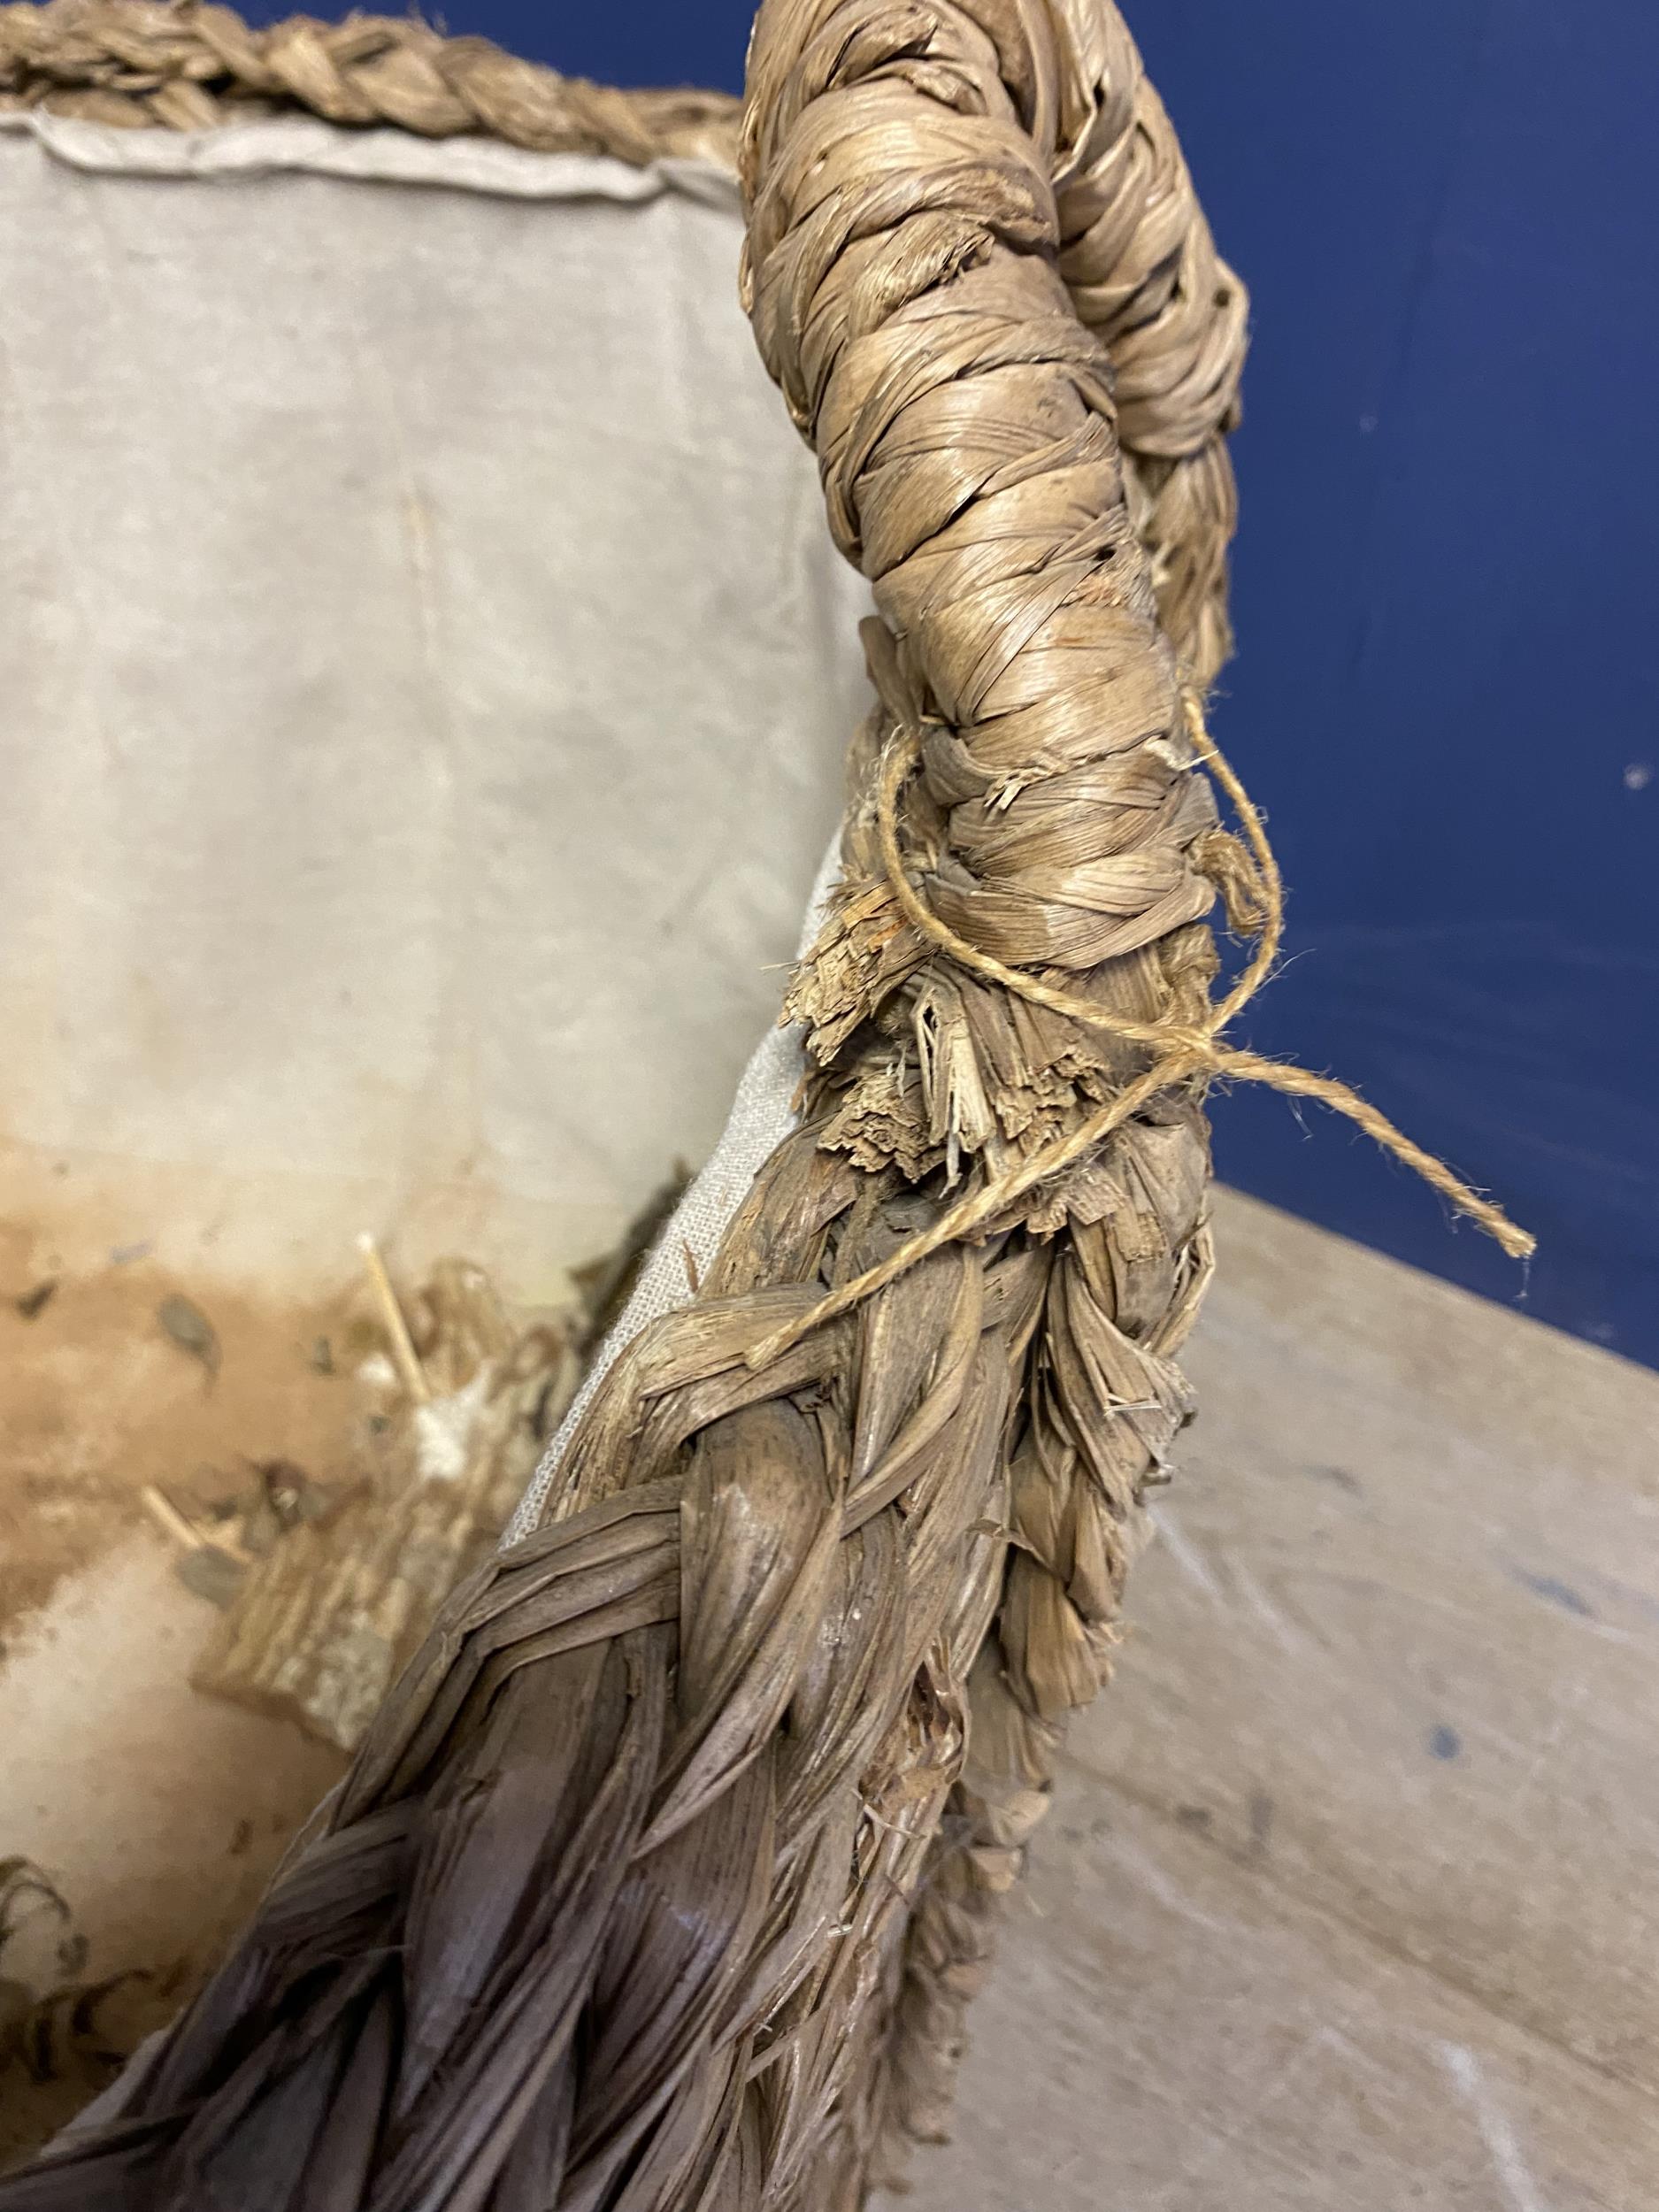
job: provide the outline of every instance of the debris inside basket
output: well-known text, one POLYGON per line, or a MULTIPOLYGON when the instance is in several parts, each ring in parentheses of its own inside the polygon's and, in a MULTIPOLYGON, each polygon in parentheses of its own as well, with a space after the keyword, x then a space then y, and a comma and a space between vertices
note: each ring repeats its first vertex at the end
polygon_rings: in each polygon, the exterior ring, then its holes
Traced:
POLYGON ((349 1278, 302 1300, 276 1286, 190 1274, 156 1254, 165 1240, 105 1235, 67 1247, 26 1225, 0 1237, 0 1348, 6 1361, 0 1438, 0 1736, 22 1717, 0 1764, 0 2169, 63 2125, 142 2039, 194 1993, 205 1962, 251 1906, 296 1825, 335 1778, 382 1694, 454 1583, 492 1547, 570 1402, 586 1357, 682 1178, 676 1179, 612 1250, 582 1269, 561 1304, 507 1310, 484 1271, 458 1260, 407 1278, 371 1249, 349 1278), (95 1804, 109 1832, 83 1835, 34 1779, 56 1726, 65 1732, 65 1805, 95 1804), (110 1711, 86 1716, 76 1685, 110 1632, 110 1711), (156 1739, 111 1740, 115 1716, 149 1715, 151 1689, 165 1706, 156 1739), (168 1851, 168 1815, 177 1816, 188 1873, 155 1878, 145 1855, 168 1851), (64 1897, 95 1939, 90 1958, 64 1897))
POLYGON ((191 1301, 176 1293, 163 1299, 157 1310, 157 1320, 168 1338, 182 1351, 199 1361, 204 1368, 210 1383, 218 1377, 221 1358, 219 1340, 211 1322, 191 1301))
MULTIPOLYGON (((465 1260, 442 1260, 405 1304, 372 1238, 358 1240, 374 1324, 370 1346, 356 1345, 355 1379, 366 1402, 357 1463, 345 1478, 319 1478, 287 1458, 248 1463, 243 1480, 206 1517, 189 1514, 157 1485, 142 1494, 147 1509, 180 1548, 179 1573, 195 1593, 222 1609, 224 1621, 192 1678, 199 1689, 295 1718, 312 1735, 351 1751, 447 1594, 492 1549, 577 1390, 587 1354, 603 1335, 686 1180, 680 1170, 628 1229, 616 1251, 574 1275, 581 1303, 519 1327, 511 1322, 486 1271, 465 1260)), ((352 1355, 347 1344, 319 1340, 311 1356, 317 1371, 338 1372, 352 1355)))
POLYGON ((69 1904, 45 1872, 24 1856, 0 1857, 0 2077, 18 2067, 36 2085, 66 2080, 89 2088, 108 2078, 130 2053, 134 2037, 112 2014, 119 1993, 148 1978, 131 1970, 94 1980, 88 1976, 89 1945, 78 1929, 69 1904))
POLYGON ((165 1536, 178 1580, 203 1605, 210 1647, 190 1679, 213 1694, 296 1720, 315 1738, 349 1751, 450 1588, 494 1546, 687 1178, 678 1168, 610 1251, 574 1271, 566 1304, 511 1319, 486 1272, 464 1259, 439 1263, 423 1283, 394 1285, 374 1241, 361 1239, 359 1286, 288 1319, 226 1287, 153 1277, 133 1245, 130 1283, 63 1271, 56 1251, 25 1252, 10 1299, 12 1329, 28 1328, 27 1366, 14 1368, 0 1571, 6 1625, 142 1518, 165 1536), (78 1450, 74 1478, 58 1472, 65 1351, 96 1342, 125 1385, 94 1450, 78 1450), (129 1409, 141 1404, 148 1426, 128 1432, 129 1409))

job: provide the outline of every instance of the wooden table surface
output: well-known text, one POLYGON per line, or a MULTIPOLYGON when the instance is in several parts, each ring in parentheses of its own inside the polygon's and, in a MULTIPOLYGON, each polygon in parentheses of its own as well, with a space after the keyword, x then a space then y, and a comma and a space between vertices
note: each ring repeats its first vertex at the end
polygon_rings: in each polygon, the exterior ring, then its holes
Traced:
POLYGON ((1222 1194, 1219 1276, 1187 1362, 1203 1405, 1130 1594, 1131 1632, 1111 1693, 1075 1728, 1059 1792, 974 2024, 955 2145, 916 2160, 907 2212, 1646 2212, 1659 2203, 1659 1378, 1243 1199, 1222 1194))

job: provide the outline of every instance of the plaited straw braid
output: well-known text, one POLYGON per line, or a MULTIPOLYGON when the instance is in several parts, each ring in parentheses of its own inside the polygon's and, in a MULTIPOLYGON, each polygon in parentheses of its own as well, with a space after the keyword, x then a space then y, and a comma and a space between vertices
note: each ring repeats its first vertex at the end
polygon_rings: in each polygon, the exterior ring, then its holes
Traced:
POLYGON ((432 138, 480 132, 534 150, 606 153, 640 165, 665 154, 703 157, 729 166, 733 157, 740 104, 726 95, 691 90, 617 91, 517 58, 481 38, 447 38, 416 19, 353 15, 338 24, 300 16, 255 31, 229 8, 183 0, 47 0, 47 5, 0 5, 0 107, 33 107, 112 125, 200 129, 296 106, 345 126, 390 125, 432 138))
POLYGON ((1181 669, 1202 681, 1221 648, 1220 561, 1232 503, 1220 438, 1233 412, 1244 306, 1214 257, 1168 130, 1115 13, 1035 0, 770 0, 756 33, 744 138, 749 299, 764 357, 819 455, 833 530, 873 581, 878 708, 856 748, 842 887, 791 995, 816 1063, 802 1125, 764 1169, 693 1303, 641 1333, 607 1375, 567 1451, 551 1520, 458 1592, 234 1953, 105 2128, 0 2187, 0 2210, 367 2212, 852 2212, 880 2161, 941 2125, 964 2007, 1046 1793, 1059 1725, 1105 1673, 1125 1570, 1188 1396, 1173 1363, 1210 1271, 1202 1121, 1214 871, 1241 912, 1269 882, 1220 833, 1181 706, 1181 669), (962 1179, 1003 1190, 973 1242, 940 1237, 962 1179), (975 962, 1096 1005, 1111 1022, 1079 1021, 975 962), (904 1268, 826 1321, 823 1302, 903 1254, 904 1268), (1149 467, 1125 487, 1118 408, 1149 467), (921 773, 892 764, 918 731, 921 773))

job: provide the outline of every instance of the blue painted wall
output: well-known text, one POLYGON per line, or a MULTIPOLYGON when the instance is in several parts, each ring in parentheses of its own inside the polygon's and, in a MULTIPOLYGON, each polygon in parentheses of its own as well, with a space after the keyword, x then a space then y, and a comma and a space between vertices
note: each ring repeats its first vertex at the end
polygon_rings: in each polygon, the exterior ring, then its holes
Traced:
MULTIPOLYGON (((1659 650, 1649 606, 1659 581, 1659 278, 1651 231, 1659 208, 1659 6, 1637 0, 1127 0, 1133 26, 1180 127, 1222 247, 1253 288, 1256 334, 1237 455, 1245 505, 1234 595, 1240 642, 1217 726, 1264 806, 1294 893, 1289 965, 1248 1018, 1256 1046, 1339 1071, 1508 1204, 1543 1240, 1529 1279, 1343 1125, 1249 1092, 1217 1104, 1217 1165, 1231 1182, 1634 1356, 1659 1363, 1659 946, 1649 856, 1659 850, 1659 650)), ((740 83, 749 9, 737 0, 609 11, 451 0, 448 20, 568 70, 622 82, 740 83)))

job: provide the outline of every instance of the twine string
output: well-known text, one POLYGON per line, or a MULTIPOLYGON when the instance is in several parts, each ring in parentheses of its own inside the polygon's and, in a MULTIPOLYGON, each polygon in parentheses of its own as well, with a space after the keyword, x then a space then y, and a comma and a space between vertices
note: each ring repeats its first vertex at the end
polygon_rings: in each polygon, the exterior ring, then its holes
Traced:
POLYGON ((1186 726, 1197 757, 1219 783, 1245 834, 1259 885, 1261 916, 1253 952, 1237 979, 1201 1025, 1138 1021, 1002 963, 959 935, 921 898, 906 872, 898 841, 897 807, 900 792, 920 759, 919 733, 902 729, 888 748, 876 790, 876 829, 884 866, 897 903, 911 925, 956 964, 1028 1001, 1127 1042, 1151 1046, 1159 1054, 1144 1073, 1064 1136, 968 1194, 879 1263, 830 1293, 807 1313, 751 1347, 745 1363, 757 1371, 822 1325, 852 1310, 946 1244, 973 1234, 1030 1190, 1075 1164, 1159 1094, 1195 1074, 1258 1084, 1292 1097, 1311 1099, 1346 1117, 1519 1261, 1532 1256, 1537 1240, 1346 1083, 1222 1041, 1221 1033, 1270 977, 1283 940, 1283 881, 1263 823, 1238 774, 1210 735, 1197 696, 1188 691, 1183 700, 1186 726))

